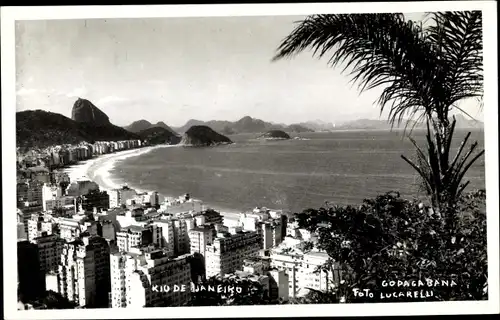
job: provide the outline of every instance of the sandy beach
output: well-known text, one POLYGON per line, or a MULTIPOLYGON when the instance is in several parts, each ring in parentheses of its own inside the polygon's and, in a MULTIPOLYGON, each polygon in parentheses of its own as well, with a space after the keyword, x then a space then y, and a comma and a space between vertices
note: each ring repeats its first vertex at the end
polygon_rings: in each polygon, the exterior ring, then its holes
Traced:
MULTIPOLYGON (((110 190, 122 187, 111 178, 110 172, 114 167, 117 162, 131 157, 135 157, 152 151, 159 148, 174 147, 169 145, 156 145, 158 146, 153 146, 121 151, 115 153, 105 154, 89 160, 83 161, 73 166, 69 167, 64 170, 69 176, 71 181, 86 179, 96 182, 102 190, 110 190)), ((146 190, 137 190, 140 191, 148 191, 146 190)))

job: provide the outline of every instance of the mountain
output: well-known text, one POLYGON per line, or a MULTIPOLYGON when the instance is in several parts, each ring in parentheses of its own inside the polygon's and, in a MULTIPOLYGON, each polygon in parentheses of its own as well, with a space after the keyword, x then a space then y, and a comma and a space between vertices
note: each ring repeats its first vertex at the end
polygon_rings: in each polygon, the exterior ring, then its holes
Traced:
POLYGON ((211 120, 206 122, 204 121, 193 119, 189 119, 182 127, 174 128, 174 130, 180 133, 184 133, 189 129, 194 126, 207 126, 211 128, 213 130, 220 132, 231 129, 232 131, 232 122, 228 121, 211 120))
POLYGON ((357 119, 359 120, 354 120, 343 123, 335 127, 335 129, 345 130, 354 129, 387 129, 387 130, 391 129, 391 124, 386 120, 381 120, 361 119, 357 119))
POLYGON ((128 126, 127 126, 123 128, 131 132, 137 133, 144 130, 148 129, 152 127, 152 125, 149 121, 145 120, 139 120, 134 122, 128 126))
POLYGON ((325 122, 321 120, 316 120, 314 121, 310 121, 298 123, 301 126, 309 129, 313 131, 320 131, 318 132, 325 131, 331 131, 335 129, 335 125, 329 122, 325 122))
POLYGON ((98 126, 106 126, 111 124, 107 115, 88 100, 80 98, 78 98, 74 104, 72 110, 72 120, 79 122, 85 123, 98 126))
MULTIPOLYGON (((336 126, 335 129, 345 130, 354 129, 360 130, 365 129, 387 130, 391 130, 391 124, 387 120, 383 119, 376 120, 366 119, 359 119, 357 120, 349 121, 340 125, 336 126)), ((461 114, 455 114, 456 122, 456 129, 466 129, 483 128, 484 124, 483 122, 468 118, 461 114)), ((422 129, 426 128, 425 122, 421 122, 417 123, 413 120, 408 121, 408 125, 404 119, 398 127, 396 123, 394 128, 403 128, 407 127, 407 129, 422 129)), ((450 117, 450 121, 452 121, 452 117, 450 117)))
POLYGON ((177 144, 181 141, 181 137, 173 133, 169 130, 162 127, 151 127, 141 131, 137 133, 143 141, 145 140, 149 144, 154 144, 152 145, 161 144, 177 144))
MULTIPOLYGON (((315 132, 316 130, 310 128, 304 126, 300 124, 293 124, 286 127, 285 126, 285 131, 291 133, 296 133, 311 132, 315 132)), ((321 131, 319 130, 317 130, 317 131, 321 131)))
POLYGON ((165 129, 169 131, 175 135, 178 135, 178 133, 177 133, 170 127, 162 121, 158 122, 157 123, 152 125, 152 127, 159 127, 165 129))
POLYGON ((290 139, 290 137, 286 132, 279 130, 271 130, 260 136, 259 139, 276 140, 286 140, 290 139))
POLYGON ((99 140, 110 140, 114 141, 118 140, 139 139, 139 136, 124 129, 111 124, 103 125, 97 125, 95 123, 85 123, 75 121, 60 114, 39 110, 29 110, 16 113, 16 138, 17 146, 25 148, 36 147, 45 147, 53 145, 70 144, 75 144, 84 141, 92 143, 99 140))
POLYGON ((248 116, 246 116, 235 122, 215 120, 207 121, 203 121, 192 119, 187 122, 183 127, 175 128, 177 132, 183 133, 191 127, 200 125, 207 126, 216 131, 226 134, 251 133, 261 133, 273 130, 281 130, 287 132, 309 132, 313 130, 297 124, 289 126, 280 124, 276 124, 268 122, 248 116))
POLYGON ((146 120, 139 120, 134 122, 128 126, 124 127, 127 130, 131 132, 138 133, 141 131, 152 128, 161 128, 165 129, 169 131, 174 135, 178 135, 178 134, 162 121, 158 122, 155 124, 153 124, 146 120))
POLYGON ((188 146, 213 146, 221 144, 230 144, 233 142, 225 136, 218 133, 209 127, 201 125, 195 125, 188 129, 184 134, 180 142, 180 144, 188 146))

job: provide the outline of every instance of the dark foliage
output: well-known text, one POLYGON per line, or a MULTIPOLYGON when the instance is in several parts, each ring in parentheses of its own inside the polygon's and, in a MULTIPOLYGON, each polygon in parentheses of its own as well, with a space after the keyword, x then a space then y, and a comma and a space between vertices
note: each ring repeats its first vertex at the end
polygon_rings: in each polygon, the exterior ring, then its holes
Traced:
POLYGON ((311 209, 295 215, 300 226, 319 234, 318 247, 327 251, 331 259, 323 268, 330 271, 336 262, 343 271, 343 281, 334 292, 325 293, 314 291, 305 301, 312 296, 314 301, 339 301, 342 296, 349 302, 430 301, 475 300, 487 299, 486 215, 485 206, 485 191, 478 191, 461 196, 457 204, 458 214, 453 224, 445 223, 439 213, 417 201, 403 200, 398 193, 390 193, 368 200, 358 207, 349 206, 343 207, 334 206, 317 210, 311 209), (382 295, 394 292, 421 291, 432 291, 432 296, 420 298, 398 297, 389 298, 382 295), (413 285, 409 287, 404 283, 399 286, 383 286, 384 281, 399 281, 411 282, 420 280, 424 282, 424 286, 413 285), (355 296, 353 289, 368 289, 375 295, 371 298, 355 296), (448 285, 429 286, 425 279, 442 280, 448 281, 448 285), (452 279, 457 285, 452 285, 452 279))

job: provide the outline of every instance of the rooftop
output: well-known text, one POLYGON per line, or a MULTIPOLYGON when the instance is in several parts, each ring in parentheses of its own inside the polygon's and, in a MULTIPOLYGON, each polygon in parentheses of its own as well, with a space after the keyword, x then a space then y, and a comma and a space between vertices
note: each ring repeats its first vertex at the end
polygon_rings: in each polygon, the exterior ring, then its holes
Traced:
POLYGON ((146 230, 147 230, 147 228, 135 225, 129 225, 131 226, 124 227, 119 231, 124 232, 140 232, 146 230))

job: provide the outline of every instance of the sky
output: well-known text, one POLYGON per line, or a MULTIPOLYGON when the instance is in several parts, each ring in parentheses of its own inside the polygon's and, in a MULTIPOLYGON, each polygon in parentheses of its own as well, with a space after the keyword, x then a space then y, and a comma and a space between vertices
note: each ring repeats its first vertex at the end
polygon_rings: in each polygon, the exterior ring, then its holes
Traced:
MULTIPOLYGON (((16 26, 16 69, 17 111, 41 109, 70 117, 73 104, 78 97, 88 99, 108 115, 112 124, 124 126, 141 119, 153 122, 163 121, 172 126, 182 126, 188 119, 236 121, 245 115, 271 122, 288 124, 315 120, 336 123, 362 118, 380 119, 380 110, 375 102, 381 90, 376 89, 360 94, 347 75, 341 73, 341 68, 331 69, 325 59, 319 61, 306 51, 292 59, 270 62, 281 40, 293 30, 295 22, 304 16, 263 16, 250 17, 157 18, 17 21, 16 26)), ((475 100, 462 106, 473 116, 480 118, 475 100)), ((419 19, 423 14, 410 14, 411 19, 419 19)))

